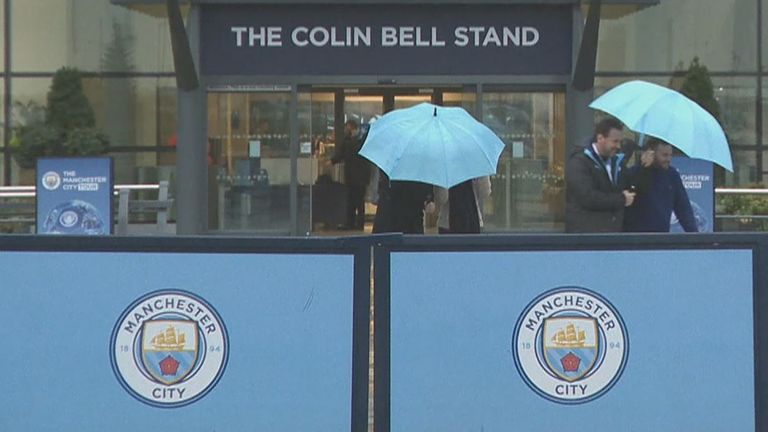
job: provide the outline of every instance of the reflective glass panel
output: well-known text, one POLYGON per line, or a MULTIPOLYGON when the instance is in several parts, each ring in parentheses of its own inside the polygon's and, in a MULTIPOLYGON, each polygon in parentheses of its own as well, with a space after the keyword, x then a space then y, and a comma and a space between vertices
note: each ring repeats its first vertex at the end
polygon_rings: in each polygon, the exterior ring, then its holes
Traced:
POLYGON ((356 121, 360 125, 371 123, 383 115, 383 96, 369 96, 345 95, 344 105, 345 121, 352 120, 356 121))
POLYGON ((499 162, 496 176, 491 178, 492 194, 483 204, 485 231, 559 231, 563 230, 565 197, 564 179, 565 135, 565 98, 563 93, 530 93, 488 92, 483 94, 483 121, 507 144, 499 162))
POLYGON ((146 13, 114 5, 104 0, 12 0, 10 13, 12 38, 11 42, 13 70, 18 71, 52 71, 64 66, 74 67, 89 71, 118 71, 122 72, 139 71, 174 71, 167 19, 163 14, 146 13))
POLYGON ((306 234, 329 232, 345 222, 343 209, 335 205, 341 184, 333 181, 335 170, 331 160, 335 150, 334 128, 335 116, 335 94, 330 92, 320 93, 307 92, 299 94, 299 156, 298 165, 299 201, 299 232, 306 234))
POLYGON ((290 93, 210 93, 208 97, 208 128, 212 175, 217 185, 209 192, 209 202, 217 208, 216 214, 211 216, 210 226, 227 231, 244 231, 286 235, 290 233, 289 203, 291 176, 289 149, 289 113, 290 93))
POLYGON ((731 146, 748 145, 755 145, 757 141, 756 105, 757 97, 757 78, 733 77, 716 77, 712 79, 718 111, 718 119, 725 130, 731 146))
POLYGON ((427 94, 422 95, 395 95, 394 105, 395 109, 399 109, 408 108, 416 105, 422 103, 432 103, 432 96, 427 94))
MULTIPOLYGON (((172 181, 172 167, 159 169, 157 165, 172 165, 168 159, 169 152, 159 153, 155 151, 134 153, 125 147, 142 147, 175 146, 176 110, 176 93, 175 80, 170 78, 83 78, 82 83, 84 92, 94 112, 95 127, 107 135, 111 148, 116 149, 115 178, 118 183, 130 183, 147 181, 156 182, 155 178, 164 177, 172 181), (158 170, 169 171, 164 174, 158 174, 158 170)), ((12 128, 43 120, 46 101, 52 78, 14 78, 11 82, 13 93, 12 128)))
POLYGON ((4 59, 5 55, 5 30, 4 30, 6 23, 5 19, 6 17, 6 13, 4 5, 0 2, 0 30, 0 47, 0 71, 3 71, 5 67, 5 63, 4 59))
POLYGON ((698 57, 702 64, 715 71, 755 71, 757 67, 755 56, 757 39, 756 0, 665 0, 656 5, 633 12, 624 5, 604 6, 604 18, 601 22, 598 56, 598 71, 673 71, 686 69, 694 58, 698 57))
POLYGON ((757 178, 757 153, 752 150, 731 150, 734 168, 734 172, 730 173, 723 170, 725 178, 725 186, 730 187, 753 187, 758 183, 757 178))
MULTIPOLYGON (((768 76, 763 78, 762 101, 762 142, 765 147, 768 148, 768 76)), ((768 165, 764 169, 768 171, 768 165)))
POLYGON ((447 92, 443 93, 443 106, 456 106, 463 107, 467 112, 476 117, 477 117, 476 108, 477 105, 476 100, 476 94, 473 88, 463 92, 447 92))
POLYGON ((764 0, 758 0, 762 6, 761 10, 762 26, 762 60, 763 72, 768 72, 768 39, 766 35, 768 35, 768 1, 764 0))

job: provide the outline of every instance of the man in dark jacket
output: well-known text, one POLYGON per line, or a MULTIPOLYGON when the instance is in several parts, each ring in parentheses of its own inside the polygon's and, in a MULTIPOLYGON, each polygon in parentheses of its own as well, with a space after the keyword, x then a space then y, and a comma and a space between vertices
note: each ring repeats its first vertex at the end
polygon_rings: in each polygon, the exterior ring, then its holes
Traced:
POLYGON ((344 174, 347 191, 347 229, 355 229, 362 230, 364 226, 365 212, 364 199, 367 185, 370 179, 371 167, 369 162, 358 154, 362 145, 362 141, 358 135, 358 125, 356 121, 350 120, 345 123, 345 134, 332 160, 333 164, 344 162, 344 174))
POLYGON ((673 154, 673 148, 668 143, 651 137, 647 145, 648 150, 643 153, 641 163, 627 170, 625 177, 629 185, 635 185, 637 192, 637 198, 632 206, 625 211, 624 230, 630 232, 669 232, 671 215, 673 210, 685 232, 698 232, 694 214, 687 194, 678 171, 670 165, 673 154))
POLYGON ((426 204, 433 201, 432 193, 433 186, 425 183, 409 181, 390 181, 384 172, 380 171, 379 175, 378 192, 379 198, 372 233, 398 232, 408 234, 424 234, 424 212, 426 204))
POLYGON ((621 173, 623 166, 623 154, 617 154, 621 145, 623 125, 615 119, 609 118, 598 123, 595 130, 595 140, 591 144, 572 153, 566 165, 566 232, 573 233, 602 232, 622 232, 624 208, 631 205, 635 197, 633 192, 622 190, 621 173))

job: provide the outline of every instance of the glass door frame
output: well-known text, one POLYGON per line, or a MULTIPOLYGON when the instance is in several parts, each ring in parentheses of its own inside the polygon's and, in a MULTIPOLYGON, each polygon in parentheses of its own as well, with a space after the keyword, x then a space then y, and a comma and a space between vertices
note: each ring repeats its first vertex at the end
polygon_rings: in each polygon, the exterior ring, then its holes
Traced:
MULTIPOLYGON (((432 103, 442 104, 443 93, 455 93, 474 94, 474 114, 476 118, 482 119, 484 109, 483 104, 483 94, 487 92, 507 92, 520 93, 539 92, 562 93, 568 99, 570 95, 567 86, 561 83, 521 84, 506 83, 494 84, 488 83, 485 79, 479 80, 475 76, 475 83, 465 84, 451 82, 440 84, 389 84, 385 85, 369 83, 361 84, 346 84, 312 83, 308 79, 306 84, 243 85, 232 84, 207 87, 206 95, 212 93, 270 92, 290 93, 289 114, 289 147, 290 169, 289 206, 290 222, 286 234, 293 236, 311 234, 315 231, 311 228, 304 232, 299 212, 299 182, 298 161, 300 155, 299 118, 300 104, 299 93, 333 93, 335 97, 334 106, 334 131, 339 137, 344 128, 344 99, 346 95, 381 95, 384 100, 384 112, 394 109, 396 96, 431 95, 432 103)), ((568 120, 566 110, 566 125, 568 120)))

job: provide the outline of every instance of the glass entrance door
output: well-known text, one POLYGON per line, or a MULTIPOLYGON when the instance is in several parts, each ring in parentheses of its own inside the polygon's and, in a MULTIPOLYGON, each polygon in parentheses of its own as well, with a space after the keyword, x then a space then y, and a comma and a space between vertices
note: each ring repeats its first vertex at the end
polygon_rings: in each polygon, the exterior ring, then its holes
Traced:
POLYGON ((369 125, 384 113, 383 95, 346 95, 343 89, 303 89, 299 94, 299 134, 300 152, 298 164, 299 203, 298 216, 300 233, 326 235, 339 235, 352 234, 360 231, 350 226, 347 213, 349 196, 345 179, 341 145, 344 134, 344 124, 349 120, 354 121, 359 125, 369 125))
POLYGON ((287 235, 291 232, 290 203, 291 168, 290 157, 290 92, 211 92, 208 96, 209 226, 215 231, 255 232, 269 234, 287 235))
POLYGON ((349 235, 371 232, 373 218, 376 211, 375 196, 372 188, 375 184, 375 167, 371 166, 371 173, 364 198, 365 222, 362 229, 353 225, 348 212, 351 198, 345 175, 344 162, 341 157, 341 144, 344 136, 345 124, 350 120, 359 126, 359 139, 363 139, 367 128, 389 110, 409 107, 419 103, 433 101, 432 91, 420 95, 417 89, 395 88, 331 88, 327 89, 307 88, 299 91, 299 133, 300 153, 298 167, 299 191, 299 232, 314 235, 349 235))
POLYGON ((564 231, 565 190, 564 183, 565 147, 565 95, 561 92, 519 92, 498 90, 500 91, 485 91, 482 95, 482 121, 498 135, 506 145, 498 164, 497 175, 491 178, 492 196, 484 203, 485 231, 495 232, 522 231, 564 231))
MULTIPOLYGON (((352 119, 363 129, 390 110, 427 102, 448 106, 461 106, 481 120, 502 138, 506 146, 498 165, 497 174, 491 178, 492 195, 481 203, 486 232, 533 231, 562 231, 564 223, 565 97, 564 92, 525 92, 485 87, 479 93, 476 86, 433 89, 398 87, 347 88, 343 87, 299 88, 297 105, 292 105, 292 91, 211 92, 208 96, 209 225, 213 231, 244 232, 263 234, 349 235, 370 232, 376 209, 374 194, 370 187, 365 196, 365 223, 362 229, 350 225, 347 215, 349 199, 344 171, 344 163, 338 155, 345 122, 352 119), (296 204, 295 213, 291 214, 292 198, 296 204)), ((426 232, 434 233, 435 215, 426 215, 426 232)), ((369 185, 376 183, 372 173, 369 185)))

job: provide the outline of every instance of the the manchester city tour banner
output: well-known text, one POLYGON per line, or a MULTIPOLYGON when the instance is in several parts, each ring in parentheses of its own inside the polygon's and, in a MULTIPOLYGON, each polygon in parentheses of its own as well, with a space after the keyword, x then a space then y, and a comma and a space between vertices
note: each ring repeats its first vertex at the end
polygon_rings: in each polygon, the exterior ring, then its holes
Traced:
POLYGON ((42 158, 37 160, 36 213, 37 234, 72 235, 108 235, 112 232, 113 222, 113 176, 112 159, 105 157, 95 157, 91 158, 42 158))
MULTIPOLYGON (((680 174, 684 187, 689 198, 699 232, 713 232, 715 213, 714 203, 715 197, 714 174, 713 164, 707 161, 685 157, 673 157, 672 166, 677 169, 680 174)), ((671 232, 683 232, 683 229, 673 211, 671 219, 671 232)))
POLYGON ((755 368, 753 320, 753 255, 750 249, 688 250, 671 250, 478 252, 398 252, 391 255, 390 420, 392 431, 454 431, 755 431, 755 368))
POLYGON ((0 396, 0 432, 79 431, 83 432, 188 431, 350 431, 352 379, 353 255, 307 254, 79 252, 26 252, 2 251, 0 265, 3 281, 0 293, 0 315, 6 323, 0 327, 0 337, 7 345, 0 357, 2 390, 0 396))

